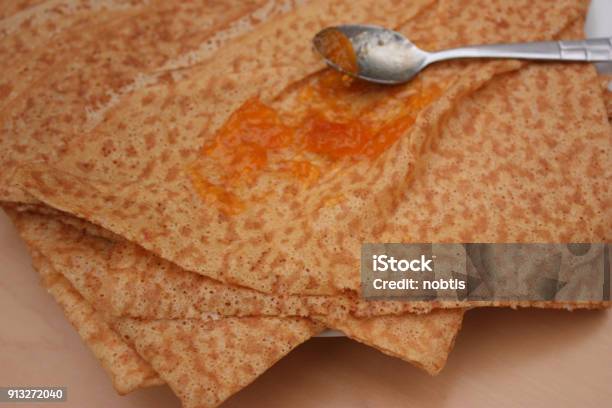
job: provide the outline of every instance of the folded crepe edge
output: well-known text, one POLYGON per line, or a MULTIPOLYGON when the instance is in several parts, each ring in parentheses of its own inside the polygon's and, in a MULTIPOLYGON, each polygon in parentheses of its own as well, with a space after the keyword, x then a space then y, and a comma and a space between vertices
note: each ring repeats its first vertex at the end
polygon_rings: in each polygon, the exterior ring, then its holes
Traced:
POLYGON ((436 375, 444 368, 457 336, 461 328, 464 313, 464 309, 454 309, 446 310, 442 309, 433 311, 428 314, 406 314, 399 316, 380 316, 375 318, 361 319, 352 318, 343 320, 333 316, 320 316, 315 318, 328 326, 340 330, 352 339, 379 350, 385 354, 404 360, 432 375, 436 375), (354 324, 354 320, 359 320, 361 324, 354 324))
POLYGON ((297 346, 304 342, 323 329, 322 325, 305 318, 251 317, 238 318, 234 317, 207 321, 190 319, 160 320, 145 321, 131 318, 121 318, 114 321, 113 326, 136 351, 148 361, 181 400, 184 408, 199 407, 213 407, 220 404, 228 398, 248 385, 297 346))
MULTIPOLYGON (((126 287, 114 287, 105 291, 102 305, 98 299, 88 296, 82 282, 74 279, 74 274, 65 269, 74 266, 59 262, 56 257, 49 260, 58 269, 62 269, 64 275, 94 308, 111 308, 106 311, 115 316, 149 319, 195 318, 211 313, 223 316, 240 316, 263 315, 286 316, 327 315, 335 313, 335 309, 347 309, 346 313, 340 314, 360 319, 365 319, 380 316, 401 316, 405 314, 425 314, 442 309, 462 309, 478 307, 543 308, 565 310, 601 309, 612 306, 612 302, 604 300, 598 301, 583 300, 579 301, 561 301, 557 300, 525 301, 515 300, 459 301, 443 300, 435 301, 404 302, 395 300, 383 301, 364 301, 354 302, 348 299, 335 300, 334 296, 320 305, 307 301, 278 300, 278 304, 273 308, 267 307, 265 312, 259 313, 225 311, 212 304, 210 311, 200 307, 208 304, 196 295, 191 296, 194 312, 186 316, 158 315, 159 309, 152 309, 126 314, 121 302, 116 301, 126 287), (333 308, 325 312, 329 308, 333 308)), ((29 232, 27 227, 18 225, 21 219, 48 217, 59 223, 84 235, 111 241, 142 252, 149 253, 138 245, 97 225, 68 213, 44 205, 18 204, 4 204, 0 205, 11 217, 20 230, 21 237, 31 246, 37 247, 40 253, 48 258, 54 249, 41 246, 36 241, 40 236, 36 231, 29 232)), ((207 281, 211 279, 190 271, 182 271, 207 281)), ((80 239, 78 245, 86 245, 80 239)), ((67 242, 64 236, 59 241, 67 242)), ((162 261, 175 266, 171 261, 162 261)), ((150 256, 157 259, 157 255, 151 254, 150 256)), ((248 287, 240 290, 251 291, 248 287)), ((180 312, 173 308, 175 314, 180 312)))
MULTIPOLYGON (((217 321, 175 320, 170 321, 160 320, 147 321, 128 318, 112 319, 110 324, 83 298, 62 275, 47 267, 44 259, 34 254, 34 258, 48 291, 61 306, 66 316, 86 344, 94 354, 110 377, 114 387, 121 396, 141 388, 168 383, 177 396, 182 400, 185 407, 216 406, 227 398, 245 387, 294 348, 321 330, 323 326, 303 318, 279 318, 271 317, 229 318, 217 321), (214 397, 201 406, 199 398, 191 398, 192 389, 186 392, 183 386, 184 376, 173 376, 174 369, 167 361, 176 342, 185 341, 174 337, 174 332, 164 336, 162 328, 167 324, 181 326, 190 324, 201 325, 211 325, 213 329, 228 322, 246 327, 254 332, 261 331, 263 321, 275 323, 273 330, 269 330, 266 336, 248 338, 248 342, 253 346, 253 339, 258 339, 263 343, 270 342, 274 345, 283 345, 278 352, 267 352, 272 355, 257 366, 243 379, 237 382, 226 379, 225 383, 210 379, 212 375, 192 378, 199 387, 202 377, 208 384, 208 390, 214 397), (159 343, 147 338, 146 332, 161 339, 159 343), (290 326, 291 334, 285 335, 282 329, 290 326)), ((198 361, 197 355, 188 355, 182 366, 198 361)), ((189 351, 195 351, 198 346, 199 340, 189 341, 189 351)), ((202 338, 206 338, 207 327, 198 333, 202 338)), ((241 351, 229 349, 228 354, 232 355, 241 351)), ((237 372, 243 370, 242 366, 231 367, 237 372)), ((220 330, 224 336, 226 330, 220 330)), ((212 362, 211 358, 204 361, 212 362)))
POLYGON ((167 383, 181 399, 186 407, 215 406, 250 383, 290 351, 323 329, 323 325, 305 318, 293 317, 235 317, 204 320, 182 319, 169 320, 161 319, 148 321, 130 318, 116 318, 95 309, 51 263, 32 246, 28 246, 36 269, 41 275, 43 285, 61 307, 65 315, 108 374, 116 391, 122 396, 140 388, 167 383), (176 365, 166 364, 175 344, 188 342, 188 353, 182 365, 197 372, 205 371, 207 365, 213 366, 204 377, 190 376, 192 381, 185 385, 185 375, 175 376, 176 365), (240 336, 247 339, 238 345, 264 353, 245 353, 240 361, 224 358, 240 355, 243 348, 236 348, 232 342, 232 334, 228 327, 238 327, 240 336), (176 338, 162 329, 168 325, 182 326, 193 325, 194 329, 188 332, 200 336, 196 342, 183 335, 176 338), (204 343, 198 340, 206 339, 209 333, 217 333, 224 353, 216 353, 214 348, 198 349, 204 343), (225 363, 225 368, 238 377, 238 381, 232 380, 232 374, 220 381, 214 379, 216 365, 225 363), (200 393, 205 388, 205 403, 201 406, 200 393), (199 395, 197 399, 192 398, 194 393, 199 395))
POLYGON ((110 378, 114 388, 121 396, 141 388, 164 384, 164 382, 148 363, 137 354, 135 350, 125 343, 119 334, 112 329, 99 312, 91 306, 62 274, 54 270, 50 263, 34 249, 30 248, 34 267, 41 276, 43 285, 61 307, 66 317, 102 366, 110 378))
MULTIPOLYGON (((390 318, 365 318, 343 314, 318 318, 329 327, 344 330, 348 336, 389 354, 397 356, 430 372, 442 366, 450 350, 450 341, 456 334, 460 326, 456 324, 447 325, 445 330, 441 332, 437 328, 448 319, 456 321, 461 319, 462 310, 450 310, 435 313, 418 315, 406 313, 390 318), (380 328, 387 324, 394 326, 389 332, 400 331, 402 335, 389 341, 384 330, 375 335, 369 331, 373 324, 380 328), (427 347, 421 347, 424 340, 427 347)), ((133 318, 137 320, 203 320, 203 316, 191 314, 170 316, 165 314, 147 315, 128 313, 122 308, 113 308, 113 295, 124 292, 127 287, 121 286, 124 290, 117 288, 108 288, 100 294, 104 301, 97 301, 97 296, 90 292, 77 275, 82 274, 78 272, 70 272, 70 268, 93 268, 93 264, 88 261, 83 265, 73 258, 57 262, 59 254, 65 254, 69 251, 76 251, 76 258, 87 258, 94 254, 104 250, 104 245, 98 246, 85 240, 90 231, 71 225, 64 225, 60 232, 35 228, 39 224, 46 227, 52 223, 62 226, 62 220, 50 215, 42 215, 35 213, 18 212, 8 209, 9 213, 24 239, 30 247, 35 249, 50 262, 55 269, 61 272, 64 276, 84 298, 88 304, 99 310, 104 310, 106 316, 117 318, 133 318), (46 245, 41 240, 63 243, 58 246, 46 245), (79 245, 92 246, 92 252, 84 252, 85 248, 79 245), (76 235, 67 233, 67 231, 82 231, 76 235)), ((100 291, 100 286, 104 286, 99 276, 94 276, 90 279, 84 279, 100 291)), ((195 299, 197 295, 186 295, 195 299)), ((106 266, 100 265, 102 272, 106 266)), ((123 293, 124 297, 131 294, 123 293)), ((198 275, 184 271, 189 274, 198 275)))
MULTIPOLYGON (((138 389, 168 383, 173 390, 183 401, 185 407, 206 406, 215 406, 256 379, 260 375, 294 348, 321 330, 324 326, 304 318, 282 318, 270 317, 230 318, 219 320, 200 321, 184 319, 147 321, 129 318, 116 319, 105 317, 85 300, 62 274, 54 270, 46 259, 32 249, 32 256, 35 267, 41 275, 43 284, 61 307, 65 315, 108 374, 118 394, 125 395, 138 389), (184 325, 190 323, 218 326, 229 322, 245 326, 257 333, 262 325, 261 320, 275 323, 274 330, 269 330, 268 335, 260 339, 265 343, 270 341, 274 344, 282 344, 281 352, 275 353, 242 381, 226 383, 227 389, 222 386, 209 388, 209 393, 222 393, 204 405, 186 396, 182 385, 183 377, 177 378, 172 375, 173 370, 165 362, 171 352, 163 347, 173 348, 176 340, 171 336, 164 336, 160 327, 167 324, 184 325), (159 353, 151 350, 151 345, 135 333, 143 334, 152 328, 153 336, 159 335, 163 340, 158 346, 159 353), (292 334, 286 337, 282 330, 286 325, 290 326, 292 334), (153 360, 152 365, 157 366, 160 375, 147 360, 153 360)), ((186 362, 197 361, 196 356, 189 356, 186 362)), ((190 348, 198 346, 194 341, 190 348)), ((214 385, 219 386, 218 381, 213 381, 214 385)), ((199 333, 205 338, 206 333, 199 333)))

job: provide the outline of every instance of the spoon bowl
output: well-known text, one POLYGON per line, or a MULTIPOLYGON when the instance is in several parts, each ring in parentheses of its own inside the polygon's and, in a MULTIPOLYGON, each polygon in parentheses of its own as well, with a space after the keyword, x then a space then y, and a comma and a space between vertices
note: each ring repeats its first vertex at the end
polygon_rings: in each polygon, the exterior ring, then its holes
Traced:
POLYGON ((357 77, 372 82, 386 84, 396 84, 408 81, 427 65, 428 53, 421 50, 398 32, 373 25, 340 25, 322 30, 314 37, 313 42, 316 50, 324 57, 327 64, 334 68, 351 76, 357 77), (339 32, 350 41, 356 60, 356 70, 347 69, 346 64, 339 64, 330 53, 328 42, 330 34, 339 32))

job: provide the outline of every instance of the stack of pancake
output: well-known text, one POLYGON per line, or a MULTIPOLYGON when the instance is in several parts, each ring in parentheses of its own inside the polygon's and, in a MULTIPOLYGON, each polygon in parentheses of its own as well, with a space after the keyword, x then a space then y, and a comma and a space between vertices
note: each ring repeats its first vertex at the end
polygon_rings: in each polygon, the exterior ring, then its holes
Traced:
MULTIPOLYGON (((581 37, 587 2, 574 0, 520 1, 489 0, 203 1, 180 2, 124 0, 3 1, 0 10, 0 201, 31 251, 33 262, 45 285, 110 376, 119 394, 166 382, 187 407, 214 407, 249 383, 295 347, 326 328, 340 329, 349 337, 436 374, 443 367, 470 302, 422 302, 364 301, 360 296, 359 255, 361 242, 608 242, 612 229, 610 209, 610 126, 599 78, 588 64, 531 64, 515 61, 458 61, 433 66, 411 83, 393 88, 355 83, 328 71, 310 48, 310 39, 323 27, 344 22, 377 24, 397 29, 423 48, 433 50, 468 44, 581 37), (331 137, 355 137, 338 145, 331 137), (360 122, 365 114, 373 131, 360 122)), ((498 302, 489 305, 558 308, 600 308, 608 303, 554 302, 498 302)))

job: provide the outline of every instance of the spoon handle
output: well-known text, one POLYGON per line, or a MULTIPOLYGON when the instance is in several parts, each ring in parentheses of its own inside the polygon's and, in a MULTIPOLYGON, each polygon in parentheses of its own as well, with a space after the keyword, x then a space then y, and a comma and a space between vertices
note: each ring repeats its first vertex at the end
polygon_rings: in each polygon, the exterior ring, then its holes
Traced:
POLYGON ((430 62, 459 58, 501 58, 543 60, 573 61, 612 62, 612 37, 608 38, 600 38, 577 41, 556 41, 503 44, 481 45, 449 49, 430 54, 430 62))

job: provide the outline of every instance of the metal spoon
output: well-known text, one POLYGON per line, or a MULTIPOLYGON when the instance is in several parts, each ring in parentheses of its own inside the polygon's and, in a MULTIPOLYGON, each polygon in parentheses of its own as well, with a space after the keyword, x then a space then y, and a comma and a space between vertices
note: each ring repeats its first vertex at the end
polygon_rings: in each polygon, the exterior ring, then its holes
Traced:
POLYGON ((578 61, 607 62, 612 61, 612 38, 602 38, 577 41, 556 41, 504 44, 478 45, 444 50, 437 52, 427 52, 418 48, 400 33, 381 27, 370 25, 341 25, 326 28, 318 33, 313 39, 313 43, 318 52, 324 57, 328 65, 349 75, 373 82, 385 84, 396 84, 408 81, 430 64, 445 60, 463 58, 502 58, 565 61, 578 61), (339 33, 344 36, 352 46, 352 50, 344 50, 355 54, 356 64, 348 64, 334 59, 334 55, 330 55, 330 40, 335 41, 333 37, 337 37, 339 33))

